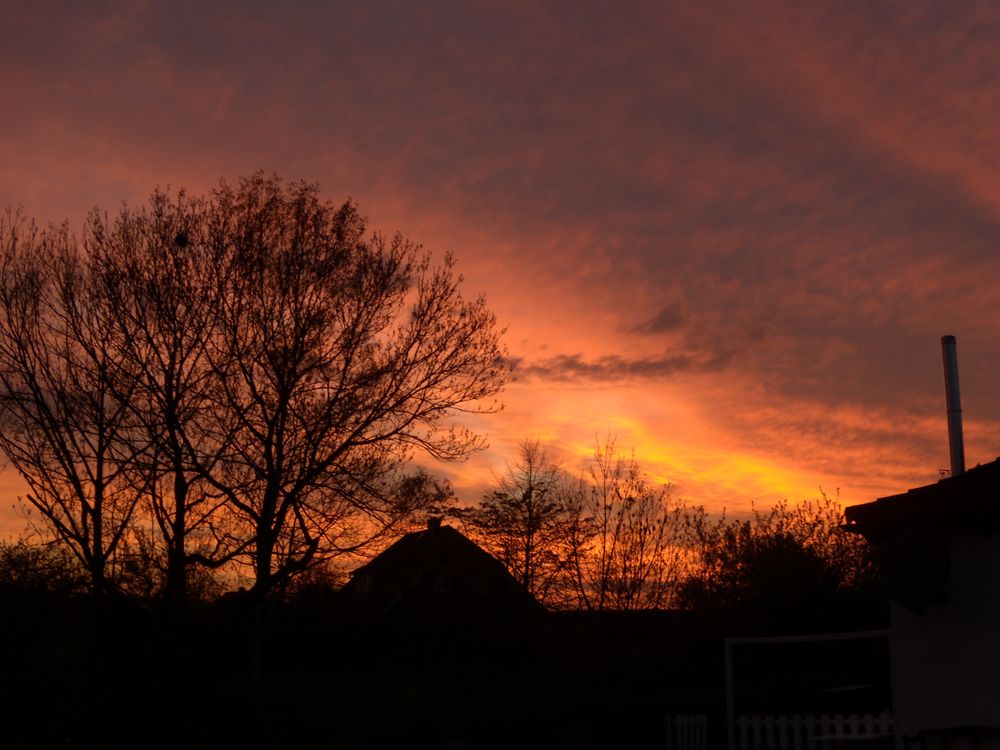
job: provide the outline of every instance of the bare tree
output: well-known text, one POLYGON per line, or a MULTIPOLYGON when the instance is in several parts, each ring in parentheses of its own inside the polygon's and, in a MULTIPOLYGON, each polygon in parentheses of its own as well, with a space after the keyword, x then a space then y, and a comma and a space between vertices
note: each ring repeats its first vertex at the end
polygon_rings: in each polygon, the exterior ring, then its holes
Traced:
POLYGON ((574 578, 580 602, 586 609, 645 609, 669 607, 673 604, 676 588, 690 559, 689 516, 685 506, 671 497, 669 486, 651 486, 633 456, 626 458, 617 453, 612 438, 596 446, 588 477, 580 484, 576 499, 568 506, 574 520, 569 524, 574 578))
POLYGON ((85 240, 89 259, 101 272, 116 334, 115 346, 121 353, 124 386, 130 397, 121 398, 142 430, 143 450, 136 452, 137 468, 145 477, 147 489, 142 508, 156 525, 155 537, 135 531, 132 547, 146 553, 148 568, 163 555, 163 602, 168 614, 182 616, 187 600, 188 571, 193 561, 217 567, 238 551, 238 544, 219 545, 220 536, 207 533, 222 521, 217 514, 221 499, 203 478, 204 471, 212 471, 218 455, 205 452, 211 442, 201 439, 209 413, 218 397, 219 386, 206 351, 216 332, 221 286, 219 276, 222 260, 204 238, 204 201, 187 197, 183 191, 173 196, 156 190, 147 205, 134 211, 124 207, 111 223, 92 213, 85 240), (192 536, 197 534, 198 545, 192 550, 192 536))
POLYGON ((258 175, 233 186, 223 183, 212 195, 205 209, 205 239, 210 255, 223 263, 218 329, 209 348, 209 360, 221 391, 205 434, 216 436, 212 455, 223 455, 225 460, 201 467, 201 476, 223 497, 239 534, 247 540, 246 555, 253 572, 259 634, 265 632, 271 597, 289 578, 324 556, 356 550, 413 510, 391 490, 393 473, 415 450, 441 460, 457 460, 481 444, 475 435, 459 428, 443 429, 445 419, 455 411, 488 411, 507 376, 495 322, 483 299, 464 300, 451 258, 434 267, 429 256, 404 238, 370 233, 351 202, 338 207, 321 200, 314 185, 284 183, 258 175))
POLYGON ((8 212, 0 224, 0 450, 28 484, 27 502, 37 512, 44 527, 70 550, 87 571, 98 629, 102 602, 112 584, 110 570, 145 486, 144 478, 134 470, 136 454, 143 447, 126 401, 131 395, 123 377, 121 352, 116 349, 114 325, 99 272, 65 227, 41 231, 18 215, 8 212))
POLYGON ((0 447, 32 488, 28 500, 89 571, 95 596, 106 590, 110 563, 127 542, 133 551, 164 550, 168 598, 184 601, 187 566, 193 561, 214 564, 238 555, 250 573, 258 623, 257 670, 260 674, 264 634, 274 598, 294 575, 331 556, 358 551, 390 530, 430 496, 425 492, 398 492, 402 467, 414 453, 445 461, 460 459, 482 445, 475 433, 446 423, 454 413, 490 411, 508 376, 494 317, 482 299, 463 299, 451 257, 435 266, 429 254, 402 238, 370 233, 353 203, 335 206, 320 199, 317 187, 257 175, 234 186, 224 183, 204 200, 159 193, 140 211, 123 210, 112 223, 93 213, 80 244, 64 228, 42 232, 11 213, 0 227, 0 447), (134 520, 142 500, 156 531, 148 535, 134 520), (198 549, 210 532, 212 547, 205 555, 198 549))
POLYGON ((567 563, 566 507, 569 479, 538 440, 524 440, 519 444, 517 457, 496 480, 496 487, 484 497, 477 508, 455 510, 478 540, 503 562, 514 577, 538 599, 550 605, 557 605, 563 597, 559 582, 567 563))
POLYGON ((669 486, 653 486, 647 481, 634 457, 625 458, 617 453, 612 438, 595 448, 594 458, 585 475, 575 480, 564 472, 538 441, 527 440, 520 443, 518 456, 476 508, 452 508, 482 545, 490 550, 533 595, 549 607, 601 610, 644 609, 672 606, 679 582, 693 559, 691 548, 692 519, 701 512, 671 498, 669 486))

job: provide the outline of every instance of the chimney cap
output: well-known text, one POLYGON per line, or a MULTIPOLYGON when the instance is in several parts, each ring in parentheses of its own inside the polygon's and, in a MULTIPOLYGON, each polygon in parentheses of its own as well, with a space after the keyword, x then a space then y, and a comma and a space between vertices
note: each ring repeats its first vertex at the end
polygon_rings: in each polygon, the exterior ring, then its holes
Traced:
POLYGON ((431 531, 436 530, 441 528, 442 518, 439 516, 431 516, 427 518, 427 530, 431 531))

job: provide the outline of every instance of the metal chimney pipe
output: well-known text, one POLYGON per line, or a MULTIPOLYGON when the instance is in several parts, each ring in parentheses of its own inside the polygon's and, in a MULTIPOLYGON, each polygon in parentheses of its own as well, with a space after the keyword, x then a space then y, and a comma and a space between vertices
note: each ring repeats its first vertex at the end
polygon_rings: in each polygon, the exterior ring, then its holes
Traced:
POLYGON ((958 368, 955 336, 946 335, 941 338, 945 382, 951 470, 951 475, 956 476, 965 473, 965 464, 958 368))

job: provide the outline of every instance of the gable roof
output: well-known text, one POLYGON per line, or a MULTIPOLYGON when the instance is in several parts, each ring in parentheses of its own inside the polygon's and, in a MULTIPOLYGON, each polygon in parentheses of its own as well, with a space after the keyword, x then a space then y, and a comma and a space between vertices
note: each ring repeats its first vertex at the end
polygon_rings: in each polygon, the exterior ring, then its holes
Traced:
POLYGON ((507 615, 540 611, 542 606, 508 571, 502 563, 454 528, 440 524, 439 519, 431 519, 426 529, 406 534, 366 564, 352 572, 351 578, 338 594, 341 605, 358 614, 380 615, 405 612, 406 616, 455 617, 478 614, 507 615))
POLYGON ((395 573, 401 569, 413 570, 433 566, 445 566, 507 572, 503 564, 451 526, 443 525, 430 525, 425 529, 406 534, 366 564, 356 569, 351 575, 395 573))
POLYGON ((863 535, 874 541, 880 541, 902 528, 919 524, 940 528, 964 528, 990 532, 1000 528, 1000 458, 989 463, 977 466, 960 475, 947 477, 935 483, 911 489, 906 492, 881 498, 874 501, 845 508, 846 529, 863 535))

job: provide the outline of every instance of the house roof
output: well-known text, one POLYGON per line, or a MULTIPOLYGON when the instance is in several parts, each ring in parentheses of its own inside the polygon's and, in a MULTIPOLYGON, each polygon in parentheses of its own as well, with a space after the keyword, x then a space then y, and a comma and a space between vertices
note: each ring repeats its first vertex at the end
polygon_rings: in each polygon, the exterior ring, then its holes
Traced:
POLYGON ((868 503, 850 506, 845 509, 846 529, 864 535, 874 541, 880 541, 903 527, 925 525, 937 528, 964 528, 990 532, 1000 527, 1000 458, 989 463, 977 466, 960 475, 947 477, 935 483, 911 489, 906 492, 877 499, 868 503))
POLYGON ((369 562, 352 572, 351 579, 337 595, 341 603, 359 613, 382 614, 393 612, 448 614, 459 616, 463 614, 534 611, 541 607, 534 598, 508 571, 502 563, 454 528, 440 524, 439 519, 431 519, 426 529, 406 534, 369 562))
POLYGON ((352 578, 364 573, 375 574, 394 573, 400 570, 417 570, 433 566, 472 568, 506 573, 504 566, 495 558, 451 526, 439 525, 406 534, 369 562, 353 571, 352 578))

